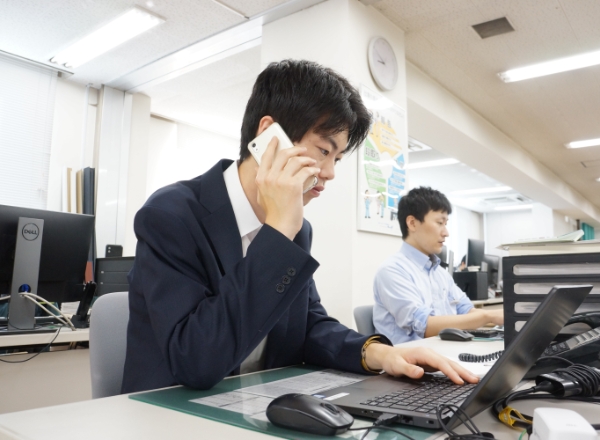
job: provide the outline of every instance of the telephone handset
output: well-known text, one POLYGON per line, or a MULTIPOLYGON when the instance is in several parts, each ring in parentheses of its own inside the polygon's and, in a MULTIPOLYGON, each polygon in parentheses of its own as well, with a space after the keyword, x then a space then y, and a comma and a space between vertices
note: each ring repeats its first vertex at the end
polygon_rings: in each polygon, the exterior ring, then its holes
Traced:
POLYGON ((556 356, 570 361, 574 363, 596 367, 600 367, 600 312, 590 312, 573 315, 566 324, 584 323, 593 328, 589 330, 569 338, 569 339, 551 344, 543 353, 536 363, 529 371, 524 379, 530 379, 534 378, 538 375, 550 372, 558 368, 563 368, 569 365, 565 362, 550 356, 556 356))

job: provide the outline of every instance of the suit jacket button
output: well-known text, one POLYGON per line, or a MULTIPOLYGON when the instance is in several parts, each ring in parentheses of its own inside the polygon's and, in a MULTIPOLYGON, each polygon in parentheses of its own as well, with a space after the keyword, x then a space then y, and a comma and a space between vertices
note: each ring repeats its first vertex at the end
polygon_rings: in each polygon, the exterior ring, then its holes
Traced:
POLYGON ((282 284, 280 283, 276 285, 276 291, 279 293, 283 293, 285 289, 285 286, 282 284))
POLYGON ((296 273, 296 269, 292 267, 291 267, 287 269, 287 273, 288 275, 294 277, 296 273))
POLYGON ((283 276, 282 279, 282 283, 286 285, 290 284, 291 280, 292 279, 288 276, 283 276))

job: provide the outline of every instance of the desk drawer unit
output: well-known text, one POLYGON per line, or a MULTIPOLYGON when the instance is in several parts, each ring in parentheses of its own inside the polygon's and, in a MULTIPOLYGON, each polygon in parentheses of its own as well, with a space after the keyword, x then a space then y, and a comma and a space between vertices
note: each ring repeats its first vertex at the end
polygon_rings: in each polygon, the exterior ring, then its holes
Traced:
MULTIPOLYGON (((575 253, 577 254, 535 255, 504 257, 502 261, 503 273, 503 292, 505 323, 505 344, 507 348, 517 334, 554 285, 593 284, 593 289, 576 313, 600 311, 600 253, 575 253)), ((583 329, 588 330, 589 326, 583 329)))

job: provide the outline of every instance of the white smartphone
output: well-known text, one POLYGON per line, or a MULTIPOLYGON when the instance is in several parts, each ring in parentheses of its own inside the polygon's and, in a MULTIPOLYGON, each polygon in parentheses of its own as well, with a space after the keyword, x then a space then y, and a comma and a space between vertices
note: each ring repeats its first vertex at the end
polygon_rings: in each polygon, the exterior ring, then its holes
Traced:
MULTIPOLYGON (((277 137, 278 141, 278 151, 282 149, 291 148, 294 146, 292 142, 279 124, 274 122, 259 135, 248 144, 248 150, 260 166, 262 156, 266 150, 270 141, 271 141, 273 137, 277 137)), ((316 176, 311 176, 305 181, 303 193, 305 193, 312 189, 317 184, 318 180, 316 176)))

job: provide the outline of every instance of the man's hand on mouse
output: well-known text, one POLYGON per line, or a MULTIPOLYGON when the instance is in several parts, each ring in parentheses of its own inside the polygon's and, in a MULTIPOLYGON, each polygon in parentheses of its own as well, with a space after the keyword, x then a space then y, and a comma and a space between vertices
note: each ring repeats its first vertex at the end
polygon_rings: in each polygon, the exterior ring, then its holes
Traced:
POLYGON ((414 379, 420 378, 426 371, 440 371, 443 373, 455 383, 462 384, 465 382, 476 383, 479 379, 470 372, 458 364, 438 354, 430 349, 422 347, 409 347, 411 348, 392 347, 382 344, 372 344, 367 347, 365 360, 369 368, 376 370, 382 369, 387 373, 394 376, 399 376, 404 375, 414 379))

